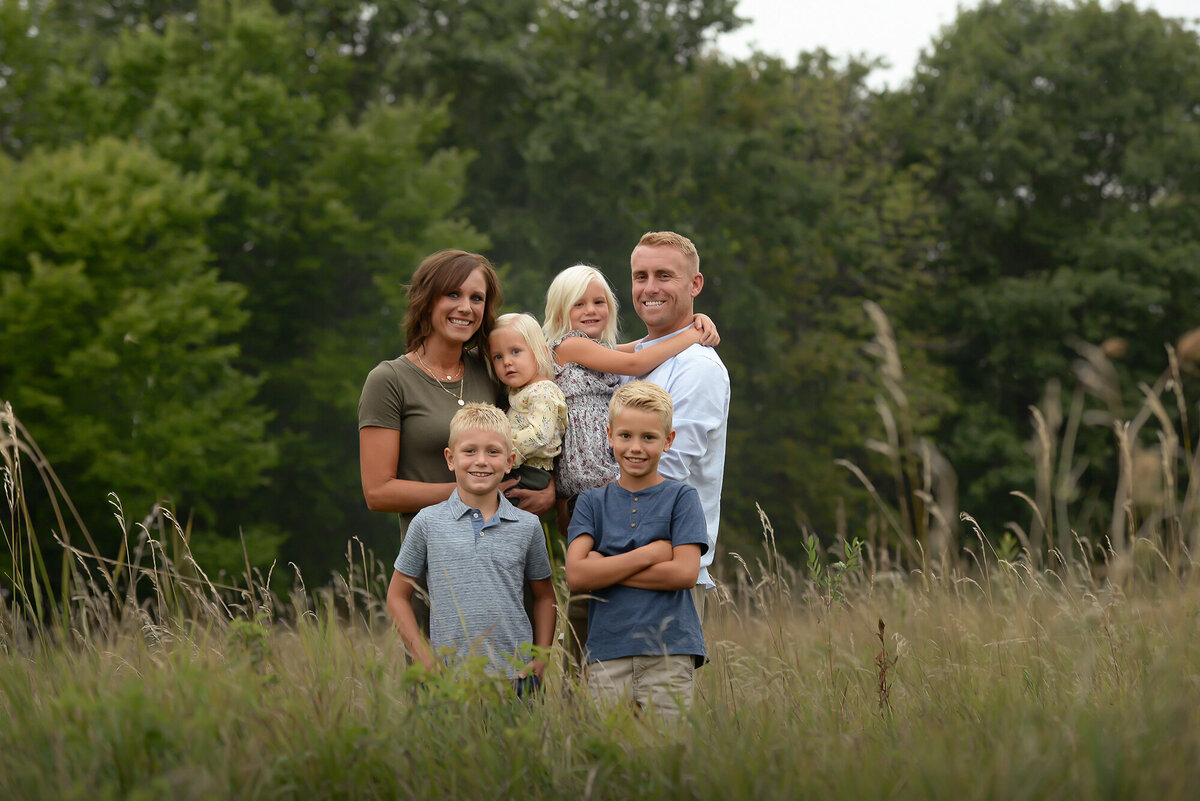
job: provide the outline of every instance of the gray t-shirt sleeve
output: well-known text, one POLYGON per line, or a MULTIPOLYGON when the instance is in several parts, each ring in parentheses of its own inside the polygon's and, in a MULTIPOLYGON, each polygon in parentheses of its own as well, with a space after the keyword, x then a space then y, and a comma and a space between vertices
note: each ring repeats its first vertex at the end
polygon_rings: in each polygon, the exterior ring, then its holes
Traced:
POLYGON ((424 576, 426 572, 427 560, 427 518, 419 512, 412 520, 409 525, 399 553, 394 564, 394 569, 402 574, 416 578, 424 576))
POLYGON ((530 526, 530 537, 525 562, 525 581, 532 581, 546 579, 550 577, 552 573, 546 542, 546 538, 539 522, 535 521, 530 526))

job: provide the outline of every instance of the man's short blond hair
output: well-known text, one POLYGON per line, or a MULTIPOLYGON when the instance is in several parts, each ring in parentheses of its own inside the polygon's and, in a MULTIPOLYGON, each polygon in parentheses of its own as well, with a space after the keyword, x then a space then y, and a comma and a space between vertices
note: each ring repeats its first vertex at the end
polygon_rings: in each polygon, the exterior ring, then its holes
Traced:
POLYGON ((642 246, 653 247, 667 247, 678 251, 683 254, 685 263, 693 274, 699 272, 699 258, 698 251, 693 242, 683 235, 670 231, 644 232, 635 249, 642 246))
POLYGON ((614 426, 616 418, 622 411, 631 408, 660 415, 663 425, 663 434, 671 432, 673 421, 673 402, 669 393, 659 385, 648 381, 640 380, 631 382, 618 388, 614 393, 610 402, 609 417, 610 428, 614 426))
POLYGON ((512 452, 514 448, 508 418, 504 412, 492 404, 474 402, 467 404, 455 414, 451 420, 448 447, 453 450, 459 438, 466 432, 475 430, 498 434, 505 444, 506 452, 512 452))

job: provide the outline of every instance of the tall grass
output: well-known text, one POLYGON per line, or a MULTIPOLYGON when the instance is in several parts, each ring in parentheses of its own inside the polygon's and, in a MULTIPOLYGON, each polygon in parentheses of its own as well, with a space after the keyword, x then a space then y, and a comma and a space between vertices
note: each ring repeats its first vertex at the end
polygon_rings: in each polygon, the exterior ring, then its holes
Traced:
POLYGON ((9 409, 0 442, 9 516, 2 522, 11 565, 0 613, 0 797, 7 798, 567 798, 1012 798, 1017 799, 1194 798, 1200 785, 1200 596, 1190 555, 1196 552, 1196 462, 1184 421, 1171 442, 1166 406, 1149 386, 1143 416, 1110 414, 1113 431, 1127 442, 1110 538, 1104 543, 1080 543, 1069 460, 1085 404, 1040 408, 1038 485, 1028 497, 1034 526, 1013 525, 1014 546, 994 547, 969 517, 957 520, 930 446, 910 435, 897 376, 886 402, 895 436, 878 446, 909 479, 907 507, 874 496, 894 530, 892 555, 876 542, 854 563, 855 542, 835 544, 837 558, 795 567, 777 555, 771 522, 763 515, 764 557, 731 557, 704 626, 713 662, 698 672, 696 703, 678 728, 624 709, 594 709, 576 680, 552 660, 545 691, 533 704, 514 703, 484 679, 414 683, 383 604, 388 569, 356 544, 348 549, 346 570, 331 586, 309 590, 298 575, 287 598, 271 592, 272 578, 248 567, 238 581, 216 581, 190 556, 188 531, 160 510, 126 532, 124 548, 112 559, 96 552, 60 492, 55 564, 43 554, 24 510, 22 464, 27 462, 52 493, 62 489, 9 409), (1139 443, 1151 423, 1160 429, 1161 480, 1150 496, 1138 485, 1139 443), (63 590, 50 596, 52 570, 63 590))
POLYGON ((1200 549, 1200 454, 1194 446, 1184 387, 1184 370, 1196 375, 1200 351, 1186 335, 1179 343, 1185 358, 1171 345, 1166 346, 1166 367, 1153 385, 1138 385, 1139 404, 1129 405, 1110 355, 1121 350, 1077 341, 1076 385, 1067 404, 1058 381, 1050 382, 1041 405, 1030 408, 1033 433, 1027 447, 1035 468, 1034 488, 1011 491, 1028 506, 1028 521, 1009 521, 1004 532, 981 533, 957 502, 954 470, 932 441, 915 435, 914 413, 909 400, 897 342, 883 309, 868 301, 865 308, 876 330, 868 351, 876 357, 882 393, 876 402, 887 438, 867 442, 889 464, 894 492, 880 491, 856 464, 838 461, 863 483, 876 502, 889 541, 899 543, 902 561, 926 575, 962 573, 973 569, 962 558, 978 560, 992 544, 1001 544, 1001 557, 1021 557, 1036 570, 1070 571, 1082 565, 1102 576, 1123 584, 1137 571, 1148 577, 1190 574, 1200 549), (1090 464, 1076 452, 1082 430, 1087 428, 1111 431, 1115 465, 1090 464), (1088 476, 1106 475, 1115 467, 1116 490, 1109 504, 1102 503, 1083 485, 1088 476))
POLYGON ((403 650, 366 582, 349 614, 351 582, 248 618, 232 605, 213 604, 203 613, 156 622, 148 609, 85 637, 79 630, 57 640, 5 641, 0 672, 0 794, 7 798, 385 798, 408 797, 659 798, 664 797, 1191 798, 1200 780, 1200 649, 1194 636, 1200 598, 1194 586, 1146 590, 1133 599, 1114 585, 1097 586, 1083 571, 1065 577, 1033 571, 1026 562, 986 561, 979 576, 890 585, 856 572, 826 616, 805 576, 790 572, 786 595, 763 573, 739 570, 738 588, 713 610, 706 627, 714 662, 700 671, 696 704, 679 731, 621 710, 596 710, 563 673, 551 673, 544 696, 529 707, 501 699, 483 683, 434 684, 418 691, 406 680, 403 650), (880 698, 881 643, 893 661, 889 699, 880 698), (882 643, 875 635, 882 618, 888 632, 882 643))

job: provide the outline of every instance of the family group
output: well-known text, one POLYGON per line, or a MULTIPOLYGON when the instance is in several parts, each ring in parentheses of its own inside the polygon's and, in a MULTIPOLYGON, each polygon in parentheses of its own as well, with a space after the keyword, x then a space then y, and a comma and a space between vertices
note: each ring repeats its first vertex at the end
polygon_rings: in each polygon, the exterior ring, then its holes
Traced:
POLYGON ((618 345, 617 301, 603 272, 586 264, 559 272, 547 291, 543 324, 528 314, 496 314, 502 302, 498 274, 483 255, 452 249, 432 254, 418 266, 408 290, 405 354, 377 365, 367 377, 359 402, 360 462, 363 491, 369 509, 399 514, 401 544, 388 594, 389 611, 411 656, 430 671, 450 670, 471 656, 486 658, 488 673, 511 680, 520 693, 538 687, 554 637, 557 616, 550 558, 539 516, 557 511, 559 531, 566 533, 565 571, 568 587, 588 600, 569 603, 564 645, 582 668, 589 693, 600 703, 627 703, 675 716, 690 706, 695 670, 707 660, 701 617, 717 540, 730 392, 728 373, 713 348, 720 341, 711 319, 694 313, 694 301, 704 287, 697 249, 688 238, 669 231, 644 234, 631 253, 632 302, 647 335, 618 345))

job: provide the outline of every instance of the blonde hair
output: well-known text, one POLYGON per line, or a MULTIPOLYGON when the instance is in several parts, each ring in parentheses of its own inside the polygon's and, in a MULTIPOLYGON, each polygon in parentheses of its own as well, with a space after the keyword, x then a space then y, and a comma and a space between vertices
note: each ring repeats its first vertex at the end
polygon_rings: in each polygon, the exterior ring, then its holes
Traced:
MULTIPOLYGON (((548 379, 554 379, 554 367, 549 347, 536 318, 526 313, 509 313, 500 316, 492 330, 493 334, 505 328, 512 328, 524 339, 534 356, 539 375, 548 379)), ((493 376, 500 380, 496 373, 489 339, 488 348, 488 364, 493 376)), ((510 394, 517 389, 509 387, 510 394)))
POLYGON ((664 434, 670 433, 673 422, 673 402, 669 393, 659 385, 648 381, 641 380, 631 382, 620 387, 615 391, 610 401, 609 418, 610 428, 614 426, 617 415, 629 408, 658 414, 662 420, 664 434))
POLYGON ((454 415, 450 424, 448 447, 452 449, 465 431, 477 430, 499 435, 505 444, 507 453, 514 451, 510 425, 505 413, 492 404, 474 402, 467 404, 454 415))
POLYGON ((595 281, 600 284, 609 308, 608 320, 599 338, 600 343, 615 347, 619 333, 618 303, 609 283, 601 271, 590 265, 578 264, 563 270, 555 277, 547 290, 543 329, 544 336, 548 342, 553 342, 572 330, 570 315, 571 308, 587 293, 591 283, 595 281))
POLYGON ((667 247, 683 253, 685 264, 693 275, 699 272, 699 257, 698 252, 693 242, 685 236, 669 231, 660 231, 644 233, 634 250, 638 247, 667 247))

